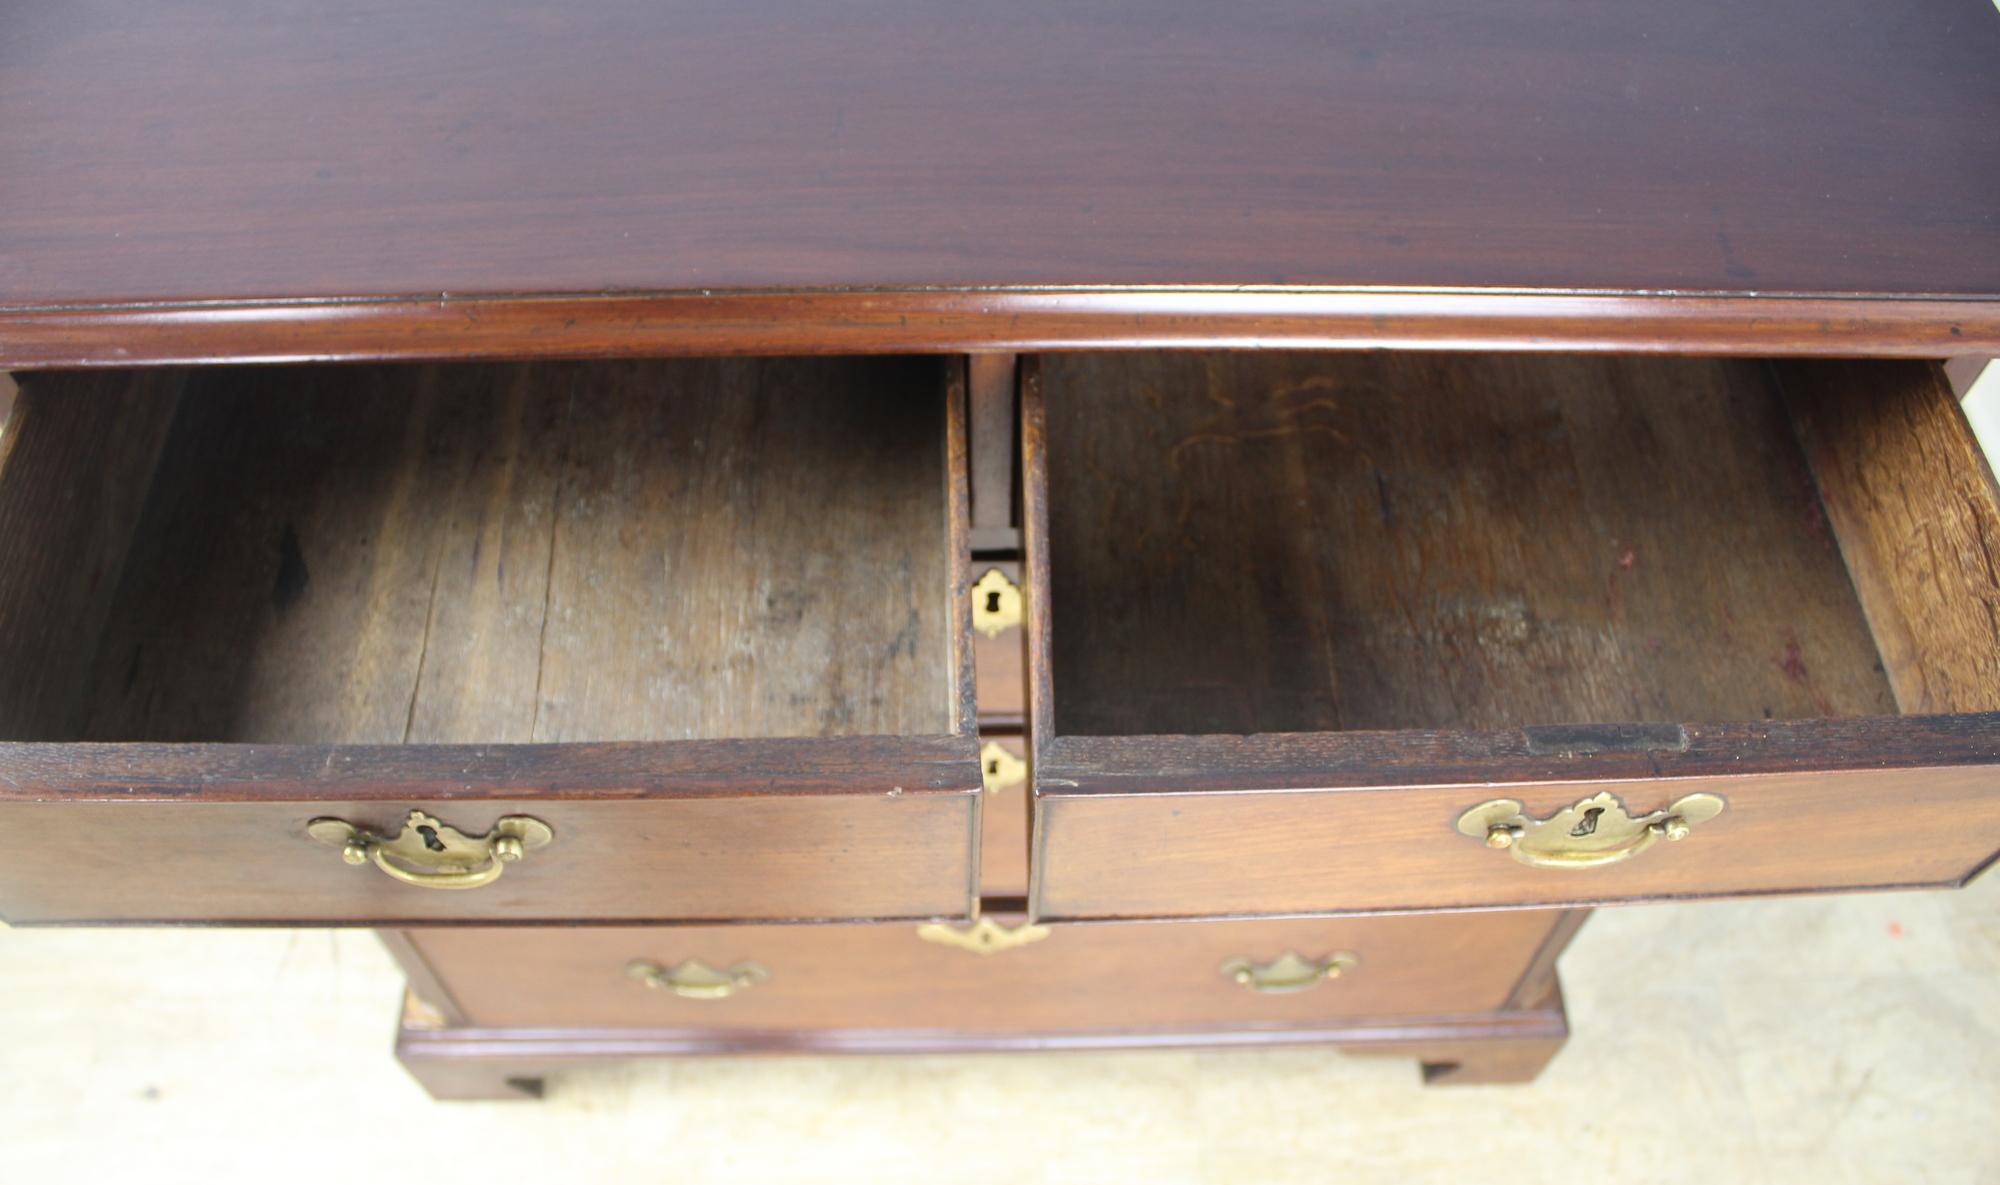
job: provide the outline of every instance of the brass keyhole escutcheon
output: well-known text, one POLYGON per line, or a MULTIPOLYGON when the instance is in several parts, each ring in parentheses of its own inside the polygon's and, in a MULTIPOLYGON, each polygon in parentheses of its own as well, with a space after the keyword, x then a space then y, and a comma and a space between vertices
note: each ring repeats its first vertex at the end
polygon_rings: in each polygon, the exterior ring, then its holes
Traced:
POLYGON ((481 887, 498 879, 507 865, 552 841, 554 832, 546 823, 528 816, 507 816, 497 820, 491 832, 471 837, 419 810, 411 810, 396 836, 375 834, 338 818, 316 818, 306 825, 308 834, 318 841, 339 849, 343 860, 350 865, 373 863, 384 873, 407 884, 425 888, 466 889, 481 887))
POLYGON ((1507 850, 1518 862, 1535 867, 1581 869, 1617 863, 1637 855, 1661 839, 1672 842, 1687 838, 1694 826, 1714 818, 1726 808, 1725 799, 1705 792, 1685 795, 1664 808, 1640 816, 1631 815, 1616 796, 1607 791, 1593 795, 1538 821, 1527 816, 1519 800, 1503 799, 1483 803, 1464 812, 1456 822, 1456 830, 1497 850, 1507 850))
POLYGON ((997 793, 1026 780, 1028 772, 1027 762, 996 742, 988 742, 981 748, 982 776, 982 787, 988 793, 997 793))
POLYGON ((989 638, 996 637, 1007 629, 1019 626, 1022 620, 1022 597, 1019 587, 998 568, 989 568, 972 587, 972 619, 975 630, 989 638))
POLYGON ((924 941, 950 946, 975 954, 985 956, 1019 948, 1046 939, 1052 932, 1048 926, 1025 922, 1010 928, 989 917, 981 917, 968 927, 960 928, 942 923, 927 923, 919 925, 916 930, 917 936, 924 941))

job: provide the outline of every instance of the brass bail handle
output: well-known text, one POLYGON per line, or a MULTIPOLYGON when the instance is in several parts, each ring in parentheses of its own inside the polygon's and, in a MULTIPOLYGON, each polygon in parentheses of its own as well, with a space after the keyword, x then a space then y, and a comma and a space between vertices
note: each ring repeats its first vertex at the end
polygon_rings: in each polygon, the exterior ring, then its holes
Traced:
POLYGON ((1228 959, 1219 969, 1222 976, 1253 991, 1268 994, 1301 992, 1327 980, 1336 979, 1359 964, 1359 958, 1351 952, 1340 951, 1318 958, 1310 958, 1288 949, 1270 962, 1259 962, 1246 957, 1228 959))
POLYGON ((455 890, 479 888, 497 880, 508 865, 552 841, 554 831, 546 824, 529 816, 507 816, 497 820, 492 830, 481 836, 469 836, 419 810, 411 810, 399 834, 392 837, 375 834, 338 818, 318 818, 307 824, 307 833, 318 841, 340 849, 343 861, 353 866, 371 863, 394 879, 423 888, 455 890))
POLYGON ((724 999, 770 978, 770 974, 760 963, 741 962, 727 968, 715 968, 697 959, 688 959, 669 969, 649 960, 634 960, 626 966, 626 975, 652 990, 664 991, 683 998, 706 1000, 724 999))
POLYGON ((1539 821, 1525 815, 1522 802, 1506 799, 1489 801, 1465 811, 1456 822, 1456 830, 1494 849, 1507 851, 1520 863, 1539 868, 1583 869, 1618 863, 1636 856, 1661 840, 1673 842, 1685 839, 1696 825, 1717 817, 1727 805, 1723 798, 1709 793, 1689 794, 1654 812, 1633 816, 1616 796, 1607 791, 1588 797, 1539 821))

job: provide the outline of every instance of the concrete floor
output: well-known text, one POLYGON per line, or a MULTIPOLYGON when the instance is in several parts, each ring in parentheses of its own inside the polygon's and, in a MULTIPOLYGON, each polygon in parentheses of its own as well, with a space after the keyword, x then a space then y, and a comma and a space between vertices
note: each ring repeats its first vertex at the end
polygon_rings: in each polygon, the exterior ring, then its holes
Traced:
POLYGON ((1526 1087, 1421 1088, 1414 1064, 1311 1050, 681 1061, 622 1067, 556 1079, 542 1103, 432 1103, 402 1071, 388 1050, 402 981, 373 936, 357 932, 0 931, 0 1182, 415 1181, 437 1172, 492 1182, 691 1180, 1037 1182, 1629 1182, 2000 1183, 2000 875, 1962 891, 1601 910, 1562 963, 1576 1036, 1537 1083, 1526 1087))

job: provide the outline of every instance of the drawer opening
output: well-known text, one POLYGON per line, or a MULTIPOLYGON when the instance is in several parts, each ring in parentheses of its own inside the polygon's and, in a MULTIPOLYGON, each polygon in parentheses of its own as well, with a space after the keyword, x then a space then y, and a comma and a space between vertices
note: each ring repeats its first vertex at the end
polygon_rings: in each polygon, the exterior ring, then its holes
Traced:
POLYGON ((1414 353, 1150 353, 1045 356, 1023 372, 1023 443, 1029 583, 1046 591, 1029 609, 1035 817, 1030 911, 1043 921, 1574 906, 1641 899, 1961 884, 1993 860, 2000 833, 2000 493, 1939 367, 1920 362, 1414 353))
POLYGON ((32 741, 473 744, 805 737, 944 736, 960 733, 960 649, 943 362, 925 358, 851 360, 750 359, 529 365, 287 366, 25 375, 0 487, 13 579, 4 600, 0 738, 32 741))
MULTIPOLYGON (((1059 735, 1243 734, 1844 717, 1895 713, 1898 699, 1773 367, 1756 360, 1453 354, 1154 354, 1049 356, 1040 363, 1046 411, 1053 729, 1059 735)), ((1660 729, 1569 731, 1578 744, 1672 749, 1679 743, 1660 729)))
POLYGON ((964 360, 869 357, 416 365, 275 365, 22 374, 0 450, 0 915, 11 923, 578 924, 965 918, 976 902, 980 779, 969 633, 964 360))

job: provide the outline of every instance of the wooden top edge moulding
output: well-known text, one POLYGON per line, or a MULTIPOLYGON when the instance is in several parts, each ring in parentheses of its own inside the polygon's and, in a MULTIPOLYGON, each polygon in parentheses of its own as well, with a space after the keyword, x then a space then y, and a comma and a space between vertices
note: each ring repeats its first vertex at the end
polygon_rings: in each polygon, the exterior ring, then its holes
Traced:
POLYGON ((2000 353, 2000 299, 1974 299, 1320 289, 1071 289, 990 290, 838 290, 200 302, 0 310, 0 368, 19 370, 180 364, 446 360, 1158 349, 1366 349, 1608 351, 1627 353, 1946 358, 2000 353))

